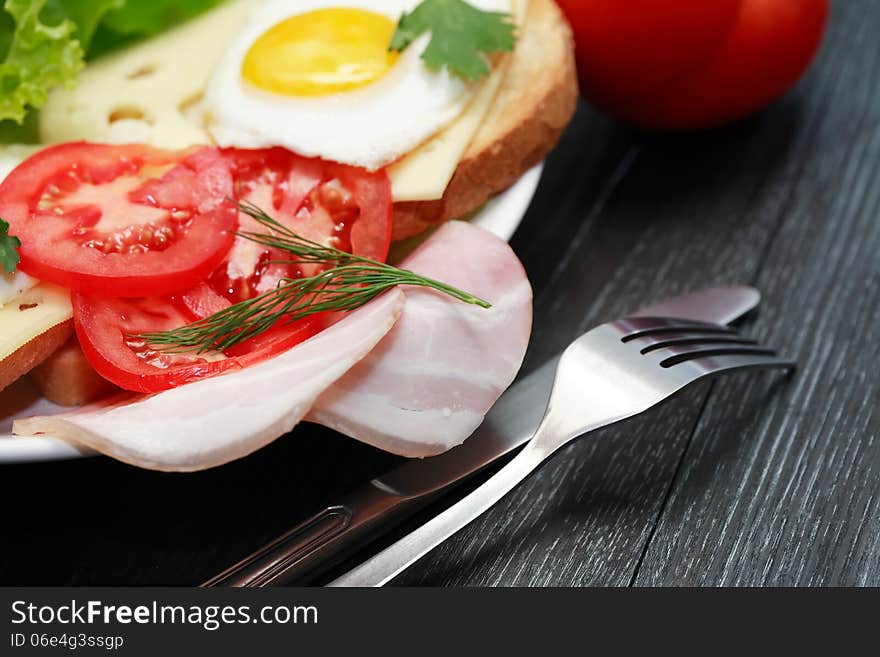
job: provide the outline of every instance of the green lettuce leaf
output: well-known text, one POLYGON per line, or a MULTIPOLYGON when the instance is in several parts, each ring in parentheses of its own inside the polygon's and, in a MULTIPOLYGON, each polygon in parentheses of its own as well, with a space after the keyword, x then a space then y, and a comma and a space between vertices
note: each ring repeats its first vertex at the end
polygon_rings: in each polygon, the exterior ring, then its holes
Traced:
POLYGON ((127 45, 135 40, 156 35, 173 26, 196 16, 220 4, 226 0, 124 0, 120 6, 108 12, 97 28, 92 46, 89 52, 89 59, 121 46, 127 45))
POLYGON ((22 124, 30 109, 38 108, 45 102, 49 90, 57 86, 73 86, 86 60, 145 37, 152 36, 219 4, 225 0, 5 0, 0 13, 0 141, 15 130, 9 127, 11 123, 22 124))
POLYGON ((72 86, 83 64, 83 51, 78 40, 72 37, 76 27, 70 20, 63 20, 54 25, 43 22, 39 15, 47 0, 6 0, 4 7, 7 17, 3 24, 8 32, 11 18, 12 32, 3 37, 6 47, 0 66, 0 119, 11 119, 19 123, 23 122, 29 106, 40 107, 45 101, 50 88, 60 85, 72 86))
POLYGON ((151 36, 163 31, 171 26, 191 18, 221 3, 224 0, 125 0, 119 7, 107 13, 102 23, 107 29, 121 34, 151 36))

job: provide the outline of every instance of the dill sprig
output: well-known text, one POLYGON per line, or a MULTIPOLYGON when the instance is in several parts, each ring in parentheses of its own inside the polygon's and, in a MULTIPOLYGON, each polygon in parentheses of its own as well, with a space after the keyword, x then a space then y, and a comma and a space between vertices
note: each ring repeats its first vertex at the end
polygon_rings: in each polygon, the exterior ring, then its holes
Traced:
POLYGON ((399 285, 412 285, 434 289, 462 302, 485 308, 492 307, 489 303, 473 295, 436 280, 312 241, 299 235, 270 216, 254 204, 242 201, 240 208, 265 228, 267 232, 241 231, 235 233, 240 237, 291 255, 289 262, 322 265, 329 267, 311 277, 283 279, 277 287, 248 300, 236 303, 221 311, 182 327, 166 331, 140 334, 136 336, 160 350, 173 353, 223 351, 259 335, 280 323, 292 323, 315 314, 330 312, 346 312, 359 308, 386 291, 399 285))

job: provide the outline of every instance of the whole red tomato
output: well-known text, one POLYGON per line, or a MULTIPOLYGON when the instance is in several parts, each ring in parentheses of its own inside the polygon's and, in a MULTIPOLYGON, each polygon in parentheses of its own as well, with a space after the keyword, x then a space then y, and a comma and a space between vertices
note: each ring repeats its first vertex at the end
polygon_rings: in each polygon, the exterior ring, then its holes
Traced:
POLYGON ((666 130, 697 129, 724 124, 758 110, 788 90, 805 72, 818 49, 828 16, 828 0, 613 0, 556 0, 567 14, 576 36, 578 68, 583 96, 602 110, 643 127, 666 130))

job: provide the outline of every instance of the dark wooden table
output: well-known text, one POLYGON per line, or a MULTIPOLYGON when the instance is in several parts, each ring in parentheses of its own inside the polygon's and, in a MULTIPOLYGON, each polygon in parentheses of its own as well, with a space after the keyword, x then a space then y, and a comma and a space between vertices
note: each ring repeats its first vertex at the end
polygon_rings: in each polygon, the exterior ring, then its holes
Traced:
MULTIPOLYGON (((635 132, 582 108, 548 166, 540 190, 513 243, 526 266, 536 292, 534 339, 523 371, 531 371, 585 329, 667 295, 715 284, 752 283, 764 293, 763 305, 746 330, 802 361, 796 376, 740 375, 699 386, 646 416, 603 431, 565 450, 496 508, 400 577, 400 585, 880 585, 880 194, 880 5, 871 1, 835 2, 832 22, 818 63, 793 93, 757 117, 723 130, 687 136, 650 136, 635 132)), ((196 475, 165 475, 142 471, 105 459, 0 468, 2 506, 1 584, 197 584, 365 479, 387 470, 397 459, 320 429, 301 428, 258 454, 228 466, 196 475)))

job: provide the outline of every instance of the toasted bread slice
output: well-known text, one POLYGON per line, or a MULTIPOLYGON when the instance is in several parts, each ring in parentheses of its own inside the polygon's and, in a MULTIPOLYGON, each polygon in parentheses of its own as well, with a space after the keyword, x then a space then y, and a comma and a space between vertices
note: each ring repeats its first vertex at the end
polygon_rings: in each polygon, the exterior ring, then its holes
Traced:
POLYGON ((46 399, 62 406, 80 406, 121 390, 100 376, 92 367, 83 353, 75 335, 31 371, 31 377, 46 399))
POLYGON ((0 391, 1 391, 44 361, 60 348, 73 334, 73 320, 68 320, 51 328, 25 344, 0 362, 0 391))
POLYGON ((480 207, 493 195, 509 187, 530 168, 542 161, 558 141, 575 110, 578 93, 573 41, 569 25, 554 0, 531 0, 524 27, 510 62, 505 79, 482 125, 465 153, 442 199, 434 201, 403 202, 394 205, 393 239, 398 240, 417 234, 439 223, 462 216, 480 207))

